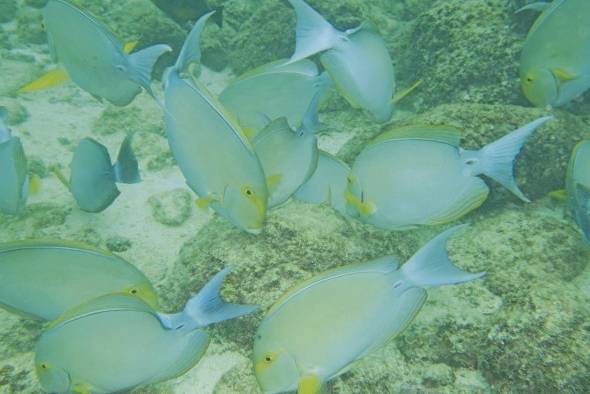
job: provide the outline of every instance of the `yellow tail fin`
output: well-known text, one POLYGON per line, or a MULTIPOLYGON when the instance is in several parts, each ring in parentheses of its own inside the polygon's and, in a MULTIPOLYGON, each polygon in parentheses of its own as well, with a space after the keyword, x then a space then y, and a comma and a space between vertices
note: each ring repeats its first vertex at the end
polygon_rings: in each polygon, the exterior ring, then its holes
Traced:
POLYGON ((41 187, 41 180, 39 176, 35 174, 30 175, 29 184, 29 193, 32 194, 37 194, 39 191, 41 187))
POLYGON ((49 71, 43 75, 39 78, 29 83, 18 89, 17 93, 23 93, 35 91, 49 88, 57 86, 69 80, 69 75, 64 69, 58 68, 49 71))
POLYGON ((317 375, 313 374, 311 375, 302 376, 299 381, 298 389, 297 394, 317 394, 321 393, 322 389, 322 383, 320 377, 317 375))

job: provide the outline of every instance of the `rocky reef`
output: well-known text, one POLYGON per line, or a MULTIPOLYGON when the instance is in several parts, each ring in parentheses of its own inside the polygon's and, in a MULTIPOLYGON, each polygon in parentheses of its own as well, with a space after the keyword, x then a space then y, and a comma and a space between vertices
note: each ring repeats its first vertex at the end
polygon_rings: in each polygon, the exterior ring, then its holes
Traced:
MULTIPOLYGON (((485 204, 461 220, 472 225, 449 243, 450 258, 467 271, 487 271, 485 278, 471 283, 429 290, 429 301, 408 329, 399 337, 329 384, 330 393, 425 393, 584 392, 590 385, 590 285, 589 250, 562 203, 545 197, 552 190, 563 188, 565 172, 572 148, 581 139, 590 138, 590 121, 587 96, 554 112, 529 107, 519 88, 518 65, 521 46, 535 13, 513 14, 525 1, 487 0, 314 0, 310 3, 340 29, 347 29, 369 20, 384 37, 394 59, 398 91, 421 79, 423 85, 401 102, 391 124, 378 125, 337 97, 328 101, 320 117, 326 128, 320 136, 320 146, 351 164, 366 143, 386 129, 409 124, 450 125, 463 129, 462 147, 475 150, 536 118, 551 113, 556 117, 533 134, 515 165, 518 183, 533 203, 524 204, 491 180, 492 193, 485 204)), ((165 311, 175 311, 214 274, 227 265, 234 268, 221 292, 228 301, 261 304, 261 312, 210 328, 213 341, 205 359, 183 377, 135 391, 144 394, 188 392, 259 393, 250 360, 253 335, 266 310, 291 286, 327 269, 391 254, 405 261, 444 226, 401 232, 381 231, 343 216, 331 208, 292 201, 271 211, 262 235, 247 235, 210 212, 197 209, 167 146, 160 109, 146 94, 123 109, 99 103, 69 83, 53 91, 16 96, 15 91, 51 65, 39 8, 43 0, 4 0, 0 6, 0 76, 0 104, 9 110, 8 122, 30 153, 30 172, 42 177, 42 188, 19 217, 0 215, 0 242, 34 238, 57 238, 81 241, 112 250, 136 264, 157 285, 165 311), (125 189, 120 200, 105 212, 94 216, 81 212, 49 170, 54 165, 67 173, 72 151, 81 137, 91 136, 107 146, 113 154, 126 134, 131 132, 145 182, 125 189)), ((291 54, 294 44, 295 17, 287 2, 272 0, 210 0, 211 7, 223 6, 224 26, 211 25, 204 33, 203 58, 206 66, 231 76, 291 54)), ((121 41, 138 40, 138 49, 162 41, 178 51, 189 28, 171 20, 148 0, 76 0, 78 4, 99 16, 121 41)), ((33 344, 44 325, 0 311, 0 393, 40 393, 33 369, 33 344)), ((175 58, 173 53, 160 61, 155 77, 175 58)))

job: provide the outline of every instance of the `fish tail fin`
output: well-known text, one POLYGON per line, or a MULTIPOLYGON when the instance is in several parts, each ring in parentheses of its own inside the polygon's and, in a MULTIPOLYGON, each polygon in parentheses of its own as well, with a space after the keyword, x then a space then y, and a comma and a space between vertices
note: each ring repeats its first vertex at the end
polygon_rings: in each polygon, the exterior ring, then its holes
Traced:
POLYGON ((576 186, 576 198, 578 202, 575 211, 575 219, 583 233, 584 239, 587 243, 590 243, 590 214, 589 210, 590 192, 590 188, 584 185, 578 183, 576 186))
POLYGON ((34 195, 38 194, 41 188, 41 178, 36 174, 32 174, 28 177, 28 181, 27 185, 28 189, 28 194, 30 195, 34 195))
POLYGON ((537 128, 547 121, 553 118, 552 116, 546 116, 535 120, 501 138, 487 145, 479 151, 482 166, 481 169, 482 173, 497 181, 523 201, 530 202, 520 190, 517 185, 514 176, 514 163, 517 156, 528 139, 537 128))
POLYGON ((220 28, 224 27, 223 26, 223 16, 224 6, 219 6, 213 9, 214 13, 215 12, 212 17, 212 21, 220 28))
POLYGON ((485 272, 475 273, 469 273, 462 270, 453 264, 450 260, 447 251, 447 244, 450 237, 459 231, 467 227, 467 225, 459 225, 446 230, 438 235, 421 248, 407 263, 402 266, 401 270, 406 278, 411 282, 418 287, 425 287, 447 285, 461 283, 480 278, 485 275, 485 272))
POLYGON ((150 86, 152 77, 152 71, 155 64, 162 55, 173 50, 170 46, 163 44, 158 44, 140 50, 129 55, 128 58, 132 68, 131 75, 132 79, 134 80, 153 95, 153 93, 150 86))
POLYGON ((26 84, 18 89, 16 93, 24 93, 36 91, 50 88, 61 85, 69 80, 69 76, 66 70, 61 68, 57 68, 49 71, 33 81, 26 84))
POLYGON ((320 14, 303 0, 288 0, 292 6, 296 14, 296 48, 294 54, 287 63, 293 63, 318 53, 332 48, 337 42, 339 37, 342 33, 337 30, 320 14))
POLYGON ((188 301, 179 319, 185 327, 195 328, 204 327, 212 324, 239 317, 253 312, 260 307, 257 305, 246 305, 227 303, 222 300, 220 296, 220 289, 225 278, 230 272, 231 268, 226 268, 214 276, 200 291, 188 301))
POLYGON ((116 182, 121 183, 132 184, 141 182, 141 177, 139 173, 139 165, 131 144, 134 133, 130 133, 123 141, 119 151, 117 161, 115 165, 113 165, 113 171, 116 182))
POLYGON ((186 72, 191 64, 195 63, 199 63, 201 59, 200 38, 207 21, 212 15, 218 13, 215 10, 201 16, 196 22, 186 38, 175 65, 175 67, 178 73, 186 72))
POLYGON ((319 107, 323 96, 325 92, 321 90, 316 92, 312 98, 304 115, 302 120, 302 124, 299 132, 301 135, 308 134, 313 134, 319 129, 321 124, 319 118, 319 107))

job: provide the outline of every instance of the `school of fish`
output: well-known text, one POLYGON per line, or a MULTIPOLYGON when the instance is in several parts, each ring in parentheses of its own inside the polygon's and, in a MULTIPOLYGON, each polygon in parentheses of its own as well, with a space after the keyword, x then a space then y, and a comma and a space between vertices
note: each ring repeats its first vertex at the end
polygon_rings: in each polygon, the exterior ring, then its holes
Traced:
MULTIPOLYGON (((386 230, 400 231, 427 225, 441 225, 453 222, 480 206, 490 193, 484 177, 499 183, 523 202, 529 201, 519 188, 514 177, 514 162, 529 138, 553 118, 550 109, 566 104, 590 88, 590 2, 586 0, 558 0, 528 5, 518 12, 541 12, 523 44, 520 69, 522 92, 532 105, 547 109, 547 113, 477 150, 462 149, 460 128, 415 124, 400 127, 389 124, 396 103, 393 61, 382 37, 368 22, 341 32, 303 0, 288 0, 297 18, 294 55, 265 64, 232 80, 217 97, 199 78, 202 33, 211 18, 221 25, 221 9, 210 8, 205 1, 152 1, 181 25, 194 23, 174 64, 163 72, 163 98, 152 89, 151 70, 158 59, 173 48, 161 44, 134 51, 134 43, 121 44, 99 20, 65 0, 48 0, 42 12, 55 68, 19 90, 22 95, 69 80, 98 100, 126 107, 142 90, 153 97, 161 108, 167 141, 175 160, 200 208, 210 208, 241 230, 255 235, 263 232, 267 212, 292 198, 312 204, 327 204, 340 214, 386 230), (320 106, 329 94, 340 94, 351 106, 363 109, 374 121, 385 125, 382 133, 367 144, 350 165, 318 148, 317 134, 324 127, 319 118, 320 106)), ((0 307, 20 316, 49 322, 35 347, 35 369, 42 389, 49 393, 114 393, 178 377, 196 365, 208 350, 210 325, 255 312, 259 306, 225 303, 219 293, 230 267, 218 273, 175 314, 161 311, 155 287, 133 264, 109 252, 75 242, 43 240, 16 240, 0 246, 0 307)), ((320 393, 330 379, 342 374, 407 328, 426 301, 428 288, 462 283, 482 278, 486 273, 468 273, 453 264, 447 253, 447 241, 467 225, 459 225, 447 229, 424 245, 404 264, 391 255, 321 273, 286 292, 266 313, 253 337, 252 364, 260 387, 264 393, 320 393)), ((116 183, 134 184, 142 181, 130 133, 123 140, 115 163, 104 145, 91 138, 83 138, 74 150, 68 178, 58 169, 52 169, 82 211, 98 214, 108 208, 121 193, 116 183)), ((25 209, 29 192, 38 188, 38 181, 28 176, 26 150, 6 124, 6 111, 0 108, 0 213, 18 216, 25 209)), ((585 140, 574 148, 565 179, 565 190, 554 193, 564 199, 586 243, 590 243, 590 141, 585 140)))

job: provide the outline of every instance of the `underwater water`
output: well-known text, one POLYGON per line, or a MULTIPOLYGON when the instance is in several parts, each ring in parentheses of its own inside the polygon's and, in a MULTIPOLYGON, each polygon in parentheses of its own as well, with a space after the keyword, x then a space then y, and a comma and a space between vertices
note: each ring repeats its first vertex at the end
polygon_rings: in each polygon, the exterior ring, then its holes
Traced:
MULTIPOLYGON (((551 192, 565 188, 572 149, 581 141, 590 138, 590 95, 583 94, 556 108, 534 107, 522 92, 519 71, 523 46, 539 12, 532 10, 515 13, 530 1, 481 0, 309 0, 309 4, 341 32, 368 21, 383 39, 395 71, 395 94, 421 81, 420 85, 395 104, 391 119, 380 124, 364 109, 354 108, 336 88, 324 99, 319 108, 320 127, 316 134, 318 146, 350 166, 373 138, 393 127, 416 125, 446 125, 462 130, 461 148, 476 150, 542 116, 554 116, 529 137, 515 163, 516 182, 530 202, 526 203, 490 177, 483 177, 491 192, 480 207, 444 223, 401 229, 383 229, 333 208, 329 203, 311 204, 293 198, 267 211, 262 231, 246 232, 200 201, 185 179, 186 161, 172 154, 168 140, 170 133, 162 108, 144 89, 126 106, 97 99, 69 79, 51 88, 22 92, 18 89, 55 67, 43 19, 44 0, 0 0, 0 106, 6 109, 5 125, 22 141, 31 189, 25 206, 16 214, 0 213, 0 243, 41 240, 78 242, 118 255, 142 272, 158 294, 160 312, 180 312, 188 300, 225 267, 232 268, 220 290, 226 302, 261 305, 259 311, 204 327, 211 340, 202 358, 159 379, 138 381, 134 393, 263 393, 256 376, 253 349, 257 330, 275 302, 296 285, 332 269, 389 255, 404 263, 434 237, 457 224, 470 224, 450 238, 447 249, 450 261, 469 273, 487 272, 484 277, 454 286, 431 287, 422 309, 398 336, 359 359, 346 359, 354 366, 338 376, 319 382, 326 393, 581 393, 590 391, 590 251, 567 201, 551 192), (82 139, 89 137, 105 146, 114 162, 123 139, 131 132, 142 182, 116 185, 121 194, 105 209, 94 214, 83 210, 56 174, 70 178, 72 157, 82 139)), ((157 100, 165 101, 165 70, 174 64, 195 19, 212 9, 223 17, 206 25, 201 38, 200 84, 217 96, 236 77, 272 61, 289 58, 295 50, 296 16, 288 2, 273 0, 223 0, 174 2, 160 10, 151 0, 78 0, 70 2, 99 19, 121 43, 133 42, 136 51, 161 43, 171 47, 154 65, 151 87, 157 100), (176 3, 191 3, 184 9, 176 3)), ((14 313, 0 288, 0 338, 0 393, 44 393, 37 375, 36 343, 52 326, 47 322, 14 313)), ((317 300, 292 321, 323 345, 344 334, 345 327, 324 328, 305 320, 328 302, 347 312, 347 296, 332 294, 317 300)), ((153 342, 154 348, 138 349, 138 360, 166 365, 164 353, 174 347, 153 342)), ((116 347, 99 336, 83 330, 79 339, 103 348, 116 347)), ((88 48, 78 27, 64 23, 73 43, 88 48)), ((83 384, 69 386, 68 391, 87 393, 117 391, 83 384)), ((91 371, 109 369, 85 353, 78 358, 91 371)), ((35 272, 6 287, 17 293, 35 273, 42 281, 46 274, 35 272)), ((197 148, 200 155, 212 154, 230 144, 225 142, 197 148)), ((567 68, 557 73, 563 81, 580 79, 567 68)), ((381 307, 378 316, 396 313, 399 304, 381 307)), ((132 336, 137 328, 116 322, 111 324, 132 336)), ((128 375, 125 370, 112 371, 112 376, 130 375, 145 367, 138 364, 128 375)), ((300 385, 300 393, 311 393, 318 388, 300 385)), ((0 166, 0 192, 3 184, 7 171, 0 166)), ((362 336, 342 339, 346 344, 361 341, 362 336)), ((0 255, 0 283, 5 274, 0 255)), ((321 67, 317 54, 310 59, 321 67)), ((92 276, 81 278, 93 284, 92 276)), ((445 197, 434 191, 434 199, 445 197)))

